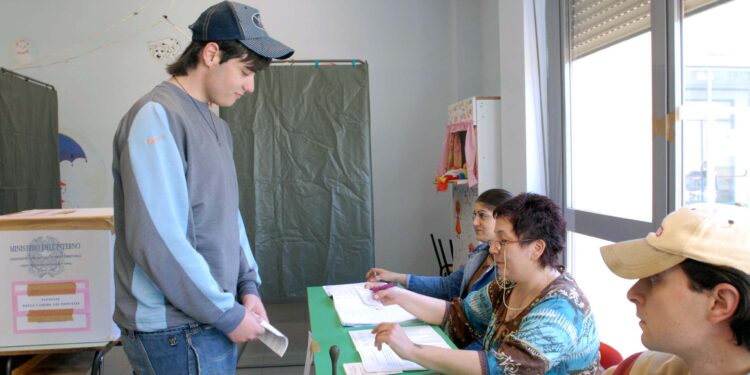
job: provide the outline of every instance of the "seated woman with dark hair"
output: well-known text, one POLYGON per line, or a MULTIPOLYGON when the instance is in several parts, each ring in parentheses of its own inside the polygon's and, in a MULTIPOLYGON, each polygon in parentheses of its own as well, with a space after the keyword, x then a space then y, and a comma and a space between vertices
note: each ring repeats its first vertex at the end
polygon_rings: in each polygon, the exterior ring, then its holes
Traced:
POLYGON ((489 248, 494 258, 498 274, 496 281, 469 295, 463 300, 458 299, 448 302, 424 296, 399 288, 392 288, 376 292, 374 296, 385 304, 398 304, 423 321, 434 324, 446 324, 446 330, 458 347, 479 338, 482 342, 482 351, 444 349, 430 346, 415 345, 403 332, 399 324, 383 323, 374 329, 376 345, 388 344, 399 356, 441 373, 450 374, 564 374, 568 373, 597 374, 602 371, 599 365, 599 343, 596 325, 587 300, 570 275, 566 274, 559 262, 565 248, 565 222, 558 207, 549 199, 541 195, 527 193, 516 196, 497 208, 494 213, 496 220, 495 237, 489 248))
POLYGON ((446 276, 419 276, 394 272, 380 268, 370 268, 365 277, 368 282, 382 281, 389 282, 397 282, 409 290, 432 297, 448 300, 457 297, 464 298, 469 292, 481 289, 495 278, 492 258, 489 254, 488 242, 494 238, 494 231, 495 221, 493 213, 494 209, 512 197, 511 193, 503 189, 489 189, 478 196, 474 206, 472 223, 477 239, 480 243, 470 255, 466 265, 446 276))

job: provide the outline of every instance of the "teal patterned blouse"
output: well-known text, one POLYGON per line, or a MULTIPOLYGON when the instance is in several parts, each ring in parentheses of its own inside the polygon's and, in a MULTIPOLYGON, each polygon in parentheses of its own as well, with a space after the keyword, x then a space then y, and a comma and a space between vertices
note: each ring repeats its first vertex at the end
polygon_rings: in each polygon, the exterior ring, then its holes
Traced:
POLYGON ((454 299, 449 308, 446 330, 459 347, 463 341, 481 339, 483 351, 480 355, 483 374, 599 374, 603 371, 599 365, 599 340, 596 326, 588 301, 570 275, 564 273, 543 289, 534 301, 510 321, 505 321, 507 307, 504 301, 508 301, 513 289, 512 284, 504 288, 497 282, 492 282, 485 287, 468 295, 464 300, 454 299))

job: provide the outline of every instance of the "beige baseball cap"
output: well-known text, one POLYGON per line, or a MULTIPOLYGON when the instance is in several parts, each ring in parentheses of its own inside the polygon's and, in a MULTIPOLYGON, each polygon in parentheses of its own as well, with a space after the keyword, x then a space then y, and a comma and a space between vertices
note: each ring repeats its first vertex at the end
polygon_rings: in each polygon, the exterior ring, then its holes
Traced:
POLYGON ((604 261, 611 271, 621 277, 628 279, 644 278, 666 270, 689 258, 701 262, 713 265, 730 267, 750 274, 750 209, 737 206, 721 204, 697 204, 681 208, 666 216, 657 231, 649 233, 645 238, 621 242, 601 247, 601 253, 604 261))

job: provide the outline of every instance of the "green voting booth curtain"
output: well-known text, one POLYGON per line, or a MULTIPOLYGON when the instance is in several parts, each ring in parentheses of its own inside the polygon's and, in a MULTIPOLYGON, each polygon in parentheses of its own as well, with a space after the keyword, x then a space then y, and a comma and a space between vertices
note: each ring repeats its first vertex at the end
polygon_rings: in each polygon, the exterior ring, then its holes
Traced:
POLYGON ((56 91, 50 86, 0 68, 0 214, 36 208, 57 208, 61 206, 59 157, 58 156, 58 112, 56 91))
POLYGON ((305 287, 309 286, 362 281, 365 273, 373 263, 373 218, 368 69, 366 64, 344 66, 273 65, 256 76, 256 91, 246 95, 230 108, 221 108, 221 115, 229 124, 234 138, 234 154, 239 183, 241 211, 262 279, 261 293, 264 299, 279 300, 305 296, 305 287))

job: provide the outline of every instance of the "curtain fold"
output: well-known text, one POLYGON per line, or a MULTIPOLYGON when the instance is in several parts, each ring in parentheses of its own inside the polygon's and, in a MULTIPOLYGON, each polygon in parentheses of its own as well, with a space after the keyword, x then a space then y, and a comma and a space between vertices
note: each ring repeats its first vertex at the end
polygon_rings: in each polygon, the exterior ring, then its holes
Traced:
POLYGON ((0 75, 0 214, 38 208, 61 208, 60 175, 58 149, 58 118, 57 95, 54 89, 28 80, 24 77, 3 69, 0 75))
POLYGON ((360 281, 374 262, 374 248, 368 68, 366 64, 352 66, 271 66, 256 76, 256 92, 244 97, 230 108, 221 108, 221 116, 229 123, 234 139, 234 156, 238 174, 241 210, 263 281, 261 291, 264 299, 281 299, 305 296, 305 287, 310 286, 360 281))

